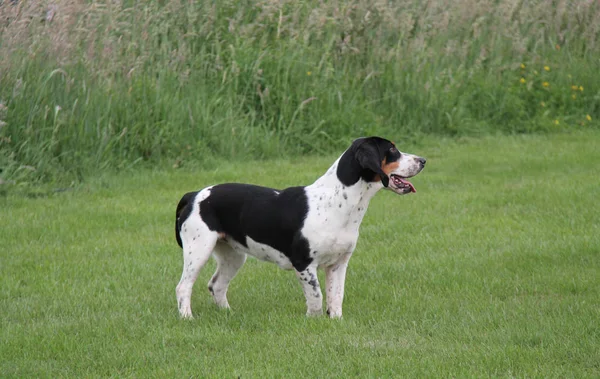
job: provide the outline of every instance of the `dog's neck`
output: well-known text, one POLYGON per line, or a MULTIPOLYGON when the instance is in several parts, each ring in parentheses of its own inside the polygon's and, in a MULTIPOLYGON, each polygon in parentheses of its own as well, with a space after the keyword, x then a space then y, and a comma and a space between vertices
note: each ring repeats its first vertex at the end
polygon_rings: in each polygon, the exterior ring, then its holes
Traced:
POLYGON ((337 203, 342 205, 342 209, 347 210, 350 208, 361 208, 360 210, 364 212, 370 200, 383 186, 380 181, 368 182, 360 178, 353 184, 348 186, 343 184, 338 175, 338 166, 341 162, 339 157, 323 176, 318 179, 309 187, 316 190, 320 189, 324 192, 329 192, 333 191, 334 195, 330 200, 341 200, 337 203))

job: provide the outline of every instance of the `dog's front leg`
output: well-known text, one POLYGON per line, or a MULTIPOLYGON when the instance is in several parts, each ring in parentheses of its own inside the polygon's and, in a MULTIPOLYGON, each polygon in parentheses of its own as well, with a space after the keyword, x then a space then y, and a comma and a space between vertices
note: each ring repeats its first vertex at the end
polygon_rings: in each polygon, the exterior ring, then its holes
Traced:
POLYGON ((344 294, 344 286, 347 266, 352 253, 347 253, 336 263, 327 267, 325 271, 326 275, 327 313, 331 318, 342 318, 342 306, 344 294))
POLYGON ((304 271, 296 271, 297 276, 299 279, 303 289, 304 294, 306 298, 307 310, 307 316, 317 316, 322 314, 322 295, 317 275, 317 266, 308 266, 304 271))

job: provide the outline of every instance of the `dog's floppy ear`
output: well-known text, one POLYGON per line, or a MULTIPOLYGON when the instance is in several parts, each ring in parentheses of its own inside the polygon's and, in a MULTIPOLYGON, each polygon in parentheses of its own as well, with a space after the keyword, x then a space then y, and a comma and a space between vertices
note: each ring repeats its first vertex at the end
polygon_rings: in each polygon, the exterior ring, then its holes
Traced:
POLYGON ((382 165, 383 157, 382 153, 379 150, 377 143, 369 141, 365 141, 357 147, 356 151, 355 156, 358 162, 363 169, 367 169, 379 175, 384 186, 384 187, 388 187, 389 183, 389 179, 388 175, 384 172, 381 166, 382 165))

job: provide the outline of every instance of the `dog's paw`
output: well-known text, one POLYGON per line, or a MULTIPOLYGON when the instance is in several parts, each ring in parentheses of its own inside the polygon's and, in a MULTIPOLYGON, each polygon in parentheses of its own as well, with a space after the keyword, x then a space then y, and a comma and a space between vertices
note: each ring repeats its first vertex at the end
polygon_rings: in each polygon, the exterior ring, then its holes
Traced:
POLYGON ((327 309, 327 315, 332 319, 340 319, 342 318, 342 314, 341 310, 337 311, 333 311, 329 309, 327 309))
POLYGON ((310 310, 307 310, 306 316, 310 317, 314 317, 321 316, 323 313, 322 309, 312 310, 308 309, 310 310))
POLYGON ((226 310, 230 310, 231 308, 227 300, 221 301, 217 301, 215 298, 215 304, 216 304, 218 308, 226 310))

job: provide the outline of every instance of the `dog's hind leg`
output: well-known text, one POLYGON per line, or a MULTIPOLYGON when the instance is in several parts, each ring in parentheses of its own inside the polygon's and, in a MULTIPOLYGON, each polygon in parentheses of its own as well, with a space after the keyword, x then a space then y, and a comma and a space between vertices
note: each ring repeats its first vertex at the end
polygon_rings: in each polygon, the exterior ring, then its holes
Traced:
POLYGON ((219 237, 218 233, 213 231, 209 230, 207 226, 199 217, 190 217, 181 227, 180 235, 182 239, 184 264, 181 279, 176 289, 179 313, 184 318, 192 318, 191 303, 192 288, 201 269, 205 264, 211 255, 219 237))
POLYGON ((229 308, 227 296, 228 285, 246 261, 246 254, 240 253, 237 252, 223 241, 217 243, 214 250, 214 254, 217 264, 217 268, 214 274, 208 283, 208 289, 211 293, 217 305, 223 308, 229 308))

